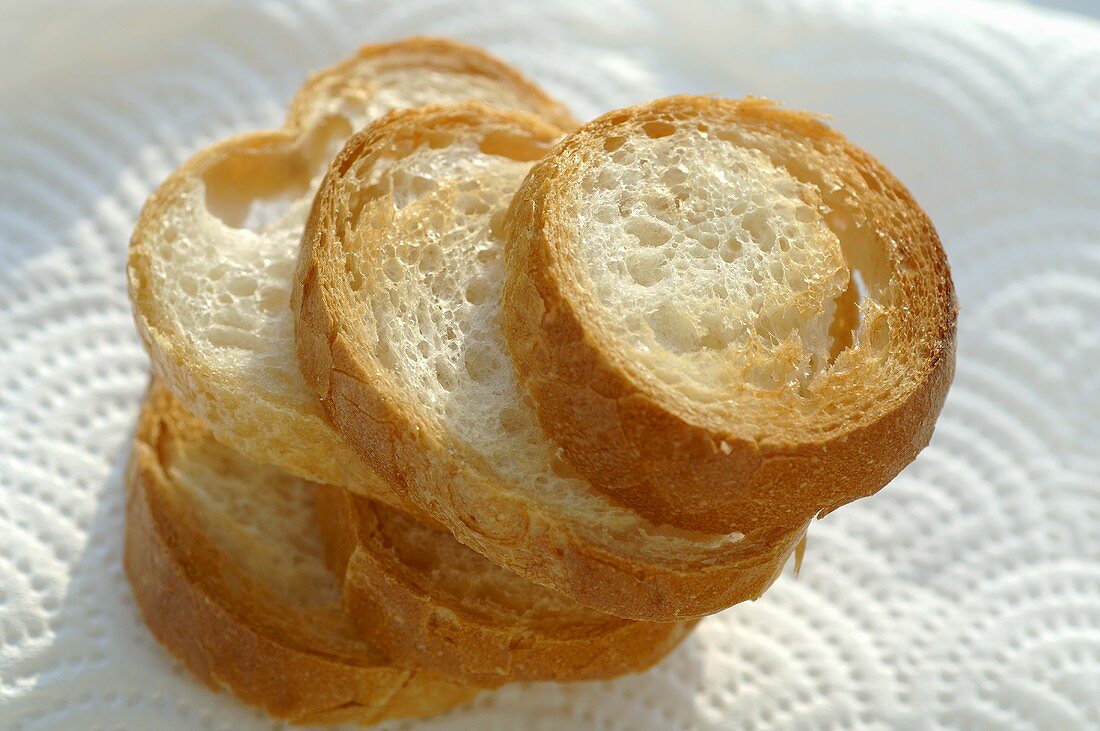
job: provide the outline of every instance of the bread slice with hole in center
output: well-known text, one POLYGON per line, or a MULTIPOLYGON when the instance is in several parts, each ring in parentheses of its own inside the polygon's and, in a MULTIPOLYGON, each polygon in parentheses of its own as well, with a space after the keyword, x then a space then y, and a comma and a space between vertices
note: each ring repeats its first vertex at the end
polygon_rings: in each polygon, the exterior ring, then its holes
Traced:
POLYGON ((786 110, 766 100, 679 96, 608 113, 578 129, 532 170, 510 207, 503 323, 517 371, 544 430, 563 448, 563 458, 608 499, 653 521, 689 530, 754 534, 798 525, 883 487, 927 444, 954 372, 957 303, 946 257, 932 224, 907 190, 884 166, 812 115, 786 110))
POLYGON ((507 65, 476 48, 446 40, 414 39, 366 47, 337 66, 312 77, 295 97, 284 129, 239 135, 202 150, 170 176, 144 206, 129 248, 128 274, 136 327, 151 357, 156 375, 222 442, 253 459, 311 480, 339 485, 384 500, 396 500, 386 486, 354 456, 332 428, 296 367, 289 297, 300 237, 317 184, 332 157, 350 133, 393 108, 475 99, 495 105, 526 110, 566 127, 574 123, 564 108, 507 65))
POLYGON ((183 665, 209 687, 226 689, 243 701, 296 723, 375 723, 389 718, 430 715, 473 698, 477 690, 429 672, 397 665, 376 648, 361 641, 342 609, 338 583, 325 566, 321 537, 313 508, 313 485, 273 468, 255 463, 221 445, 163 386, 154 384, 146 398, 139 420, 127 476, 128 493, 124 564, 138 606, 153 634, 183 665))
POLYGON ((672 620, 705 614, 759 594, 769 585, 803 533, 804 524, 756 534, 750 542, 735 535, 706 535, 658 525, 612 502, 575 475, 540 429, 518 384, 501 327, 501 291, 504 279, 504 218, 509 201, 531 166, 559 139, 560 131, 531 116, 472 104, 395 112, 354 136, 334 161, 317 196, 303 240, 293 304, 297 315, 297 343, 301 369, 347 442, 399 492, 443 524, 462 542, 497 563, 597 610, 633 619, 672 620))
POLYGON ((495 687, 505 682, 531 680, 575 681, 610 678, 643 670, 660 660, 686 637, 696 621, 664 623, 627 621, 585 608, 569 598, 521 578, 459 543, 449 532, 425 524, 397 510, 329 485, 317 487, 317 509, 330 566, 343 580, 343 595, 348 614, 366 641, 383 649, 388 655, 437 672, 450 679, 483 687, 495 687))

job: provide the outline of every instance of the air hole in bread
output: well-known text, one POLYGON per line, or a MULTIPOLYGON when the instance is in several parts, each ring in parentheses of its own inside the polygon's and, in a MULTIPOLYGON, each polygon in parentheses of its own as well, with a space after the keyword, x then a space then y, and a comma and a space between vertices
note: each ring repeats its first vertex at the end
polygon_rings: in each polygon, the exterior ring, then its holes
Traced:
POLYGON ((398 259, 404 264, 409 265, 414 265, 418 263, 420 254, 420 249, 414 246, 399 244, 395 247, 398 259))
POLYGON ((550 141, 537 140, 530 137, 517 134, 505 130, 489 131, 482 139, 478 149, 484 154, 505 157, 520 162, 533 162, 543 157, 549 148, 550 141))
POLYGON ((256 231, 278 219, 294 201, 306 195, 309 188, 311 173, 308 160, 293 147, 285 146, 234 153, 209 168, 201 179, 206 188, 206 209, 232 229, 250 229, 256 231))
POLYGON ((199 287, 197 279, 191 275, 184 275, 179 279, 181 288, 188 296, 193 297, 197 296, 199 287))
POLYGON ((728 322, 716 317, 704 318, 702 324, 704 329, 699 341, 701 349, 716 350, 721 350, 727 347, 733 339, 734 336, 728 322))
POLYGON ((623 227, 627 233, 636 237, 640 245, 648 247, 659 247, 668 242, 673 233, 671 228, 659 221, 650 218, 634 217, 626 221, 623 227))
MULTIPOLYGON (((383 271, 387 278, 392 282, 397 282, 401 281, 404 269, 398 261, 391 257, 386 260, 383 264, 383 271)), ((357 291, 361 290, 362 280, 361 270, 357 266, 347 271, 351 279, 351 284, 353 291, 357 291)), ((347 258, 351 261, 351 256, 347 258)))
POLYGON ((251 296, 255 291, 257 287, 257 283, 255 279, 247 276, 235 276, 228 280, 225 285, 227 289, 233 296, 242 298, 251 296))
POLYGON ((466 288, 465 295, 467 302, 474 305, 478 305, 488 302, 494 292, 489 282, 482 278, 477 278, 469 283, 466 288))
POLYGON ((699 350, 699 334, 696 330, 691 316, 680 304, 666 300, 644 316, 646 321, 660 345, 669 351, 680 354, 699 350))
POLYGON ((676 132, 676 126, 668 121, 660 120, 652 120, 642 124, 642 128, 647 136, 654 139, 669 136, 676 132))
POLYGON ((487 382, 497 369, 498 365, 491 349, 479 344, 474 344, 467 349, 464 359, 465 367, 468 374, 475 382, 487 382))
POLYGON ((867 329, 866 313, 880 306, 889 306, 892 293, 890 286, 890 268, 884 250, 873 233, 842 209, 834 208, 825 217, 826 224, 838 235, 842 252, 850 273, 850 280, 846 289, 835 301, 836 308, 829 332, 831 339, 828 363, 832 365, 844 350, 857 346, 877 350, 885 350, 889 345, 891 334, 886 318, 878 318, 874 328, 867 329))
POLYGON ((212 326, 206 336, 212 345, 222 348, 248 350, 259 350, 262 344, 255 334, 237 329, 220 326, 212 326))
POLYGON ((235 329, 248 331, 251 325, 246 315, 239 309, 230 308, 216 312, 213 319, 217 323, 235 329))
POLYGON ((769 209, 765 207, 757 207, 743 214, 740 221, 741 226, 758 247, 765 252, 770 250, 773 242, 773 237, 769 234, 768 227, 770 215, 769 209))
MULTIPOLYGON (((506 207, 502 207, 492 214, 489 223, 489 236, 495 242, 499 243, 503 242, 505 233, 504 226, 507 209, 506 207)), ((484 249, 478 252, 478 261, 489 262, 496 260, 500 255, 500 251, 495 248, 491 249, 484 249)))
POLYGON ((422 272, 434 271, 439 267, 442 257, 442 251, 438 245, 434 244, 430 244, 420 249, 419 262, 419 267, 422 272))
POLYGON ((489 203, 479 196, 468 194, 464 194, 459 199, 457 203, 457 207, 465 216, 477 216, 489 212, 490 208, 489 203))
POLYGON ((435 364, 435 376, 437 384, 446 391, 453 391, 455 384, 455 377, 450 364, 442 361, 437 360, 435 364))
POLYGON ((392 174, 392 199, 394 208, 400 210, 421 199, 436 189, 438 185, 434 180, 423 175, 412 175, 405 171, 398 169, 392 174))
MULTIPOLYGON (((729 238, 723 242, 718 248, 719 255, 723 262, 731 265, 740 256, 742 249, 741 242, 734 238, 729 238)), ((754 273, 754 278, 759 274, 754 273)))
POLYGON ((643 286, 651 286, 664 278, 665 274, 666 257, 659 251, 642 251, 633 253, 625 260, 630 275, 634 282, 643 286))
POLYGON ((331 115, 324 118, 309 131, 300 144, 300 148, 315 176, 324 172, 330 162, 335 158, 354 129, 353 123, 341 115, 331 115))
POLYGON ((624 149, 619 149, 612 153, 611 158, 613 162, 624 166, 628 166, 632 164, 636 161, 636 157, 634 153, 624 149))
POLYGON ((688 178, 688 172, 683 165, 676 164, 670 167, 661 174, 660 180, 667 185, 672 186, 685 182, 688 178))
MULTIPOLYGON (((612 190, 619 186, 621 182, 612 170, 601 170, 596 178, 596 187, 605 190, 612 190)), ((588 190, 592 190, 594 186, 588 186, 588 190)))
POLYGON ((834 301, 835 309, 828 333, 831 341, 828 357, 828 364, 832 365, 836 360, 839 354, 853 345, 855 333, 861 319, 860 310, 860 304, 862 297, 860 290, 861 286, 856 280, 857 273, 853 272, 846 290, 834 301))
POLYGON ((605 139, 603 145, 606 152, 613 152, 621 147, 625 142, 626 138, 621 136, 610 136, 605 139))
POLYGON ((202 179, 205 189, 205 204, 210 213, 232 228, 262 230, 280 219, 294 203, 308 193, 312 183, 338 149, 339 144, 351 131, 348 122, 339 117, 329 117, 297 143, 274 140, 267 146, 233 152, 207 169, 202 179))
POLYGON ((282 313, 289 304, 289 295, 288 290, 276 287, 268 286, 259 290, 257 294, 257 301, 260 309, 267 313, 282 313))
POLYGON ((618 211, 616 207, 611 205, 602 205, 597 208, 595 214, 596 220, 603 224, 609 224, 614 222, 618 216, 618 211))

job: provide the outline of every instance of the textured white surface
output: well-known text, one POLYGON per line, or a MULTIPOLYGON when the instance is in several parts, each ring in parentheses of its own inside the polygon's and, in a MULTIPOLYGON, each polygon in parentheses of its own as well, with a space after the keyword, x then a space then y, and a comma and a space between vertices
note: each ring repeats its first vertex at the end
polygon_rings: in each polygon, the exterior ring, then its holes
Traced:
POLYGON ((124 246, 142 198, 191 151, 230 132, 277 124, 288 97, 307 71, 330 64, 360 43, 419 33, 447 34, 485 45, 538 78, 582 115, 676 91, 754 92, 834 115, 836 126, 888 163, 927 208, 946 242, 961 300, 958 375, 931 447, 885 491, 813 525, 802 577, 784 576, 763 600, 707 619, 687 645, 650 673, 609 683, 506 688, 422 728, 767 729, 1093 729, 1100 726, 1100 303, 1100 27, 1014 5, 925 2, 649 0, 635 3, 340 2, 215 4, 113 0, 92 4, 47 0, 4 7, 0 36, 0 356, 0 726, 6 729, 107 728, 269 728, 271 723, 225 696, 208 693, 167 658, 141 625, 120 568, 123 452, 147 369, 124 299, 124 246))

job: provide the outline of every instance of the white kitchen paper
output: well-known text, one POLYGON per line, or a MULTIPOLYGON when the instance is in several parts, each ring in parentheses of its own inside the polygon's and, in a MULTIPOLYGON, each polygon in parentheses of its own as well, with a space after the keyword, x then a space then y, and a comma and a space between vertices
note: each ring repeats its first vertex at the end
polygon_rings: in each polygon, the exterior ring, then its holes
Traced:
POLYGON ((627 0, 520 3, 421 0, 239 3, 46 0, 7 8, 0 38, 0 564, 0 727, 7 729, 271 729, 263 715, 200 686, 157 645, 141 622, 121 570, 122 464, 148 367, 130 321, 123 268, 127 238, 142 200, 171 169, 200 147, 231 132, 279 124, 287 99, 308 72, 335 62, 361 43, 430 32, 486 45, 568 102, 580 116, 674 92, 754 93, 832 115, 836 127, 883 160, 911 189, 935 221, 949 254, 962 307, 957 377, 931 446, 888 488, 813 525, 802 576, 784 575, 763 599, 707 619, 689 641, 653 671, 609 683, 511 686, 435 720, 393 726, 432 729, 1097 729, 1100 718, 1100 26, 1014 4, 969 2, 627 0))

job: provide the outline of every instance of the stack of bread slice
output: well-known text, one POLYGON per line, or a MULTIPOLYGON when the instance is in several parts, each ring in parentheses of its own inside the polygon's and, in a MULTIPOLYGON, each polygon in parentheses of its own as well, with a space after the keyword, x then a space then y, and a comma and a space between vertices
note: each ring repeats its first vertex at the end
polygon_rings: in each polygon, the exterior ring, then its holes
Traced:
POLYGON ((888 170, 814 117, 761 101, 678 96, 610 113, 582 126, 528 79, 480 50, 446 40, 416 39, 370 47, 310 80, 295 98, 284 129, 233 137, 197 154, 158 188, 142 212, 131 243, 128 271, 136 324, 155 374, 138 425, 129 475, 126 566, 139 606, 155 636, 200 679, 293 722, 374 721, 434 713, 508 681, 607 679, 651 666, 678 644, 701 616, 760 595, 777 577, 814 517, 881 488, 927 443, 953 373, 956 306, 946 258, 928 218, 888 170))

